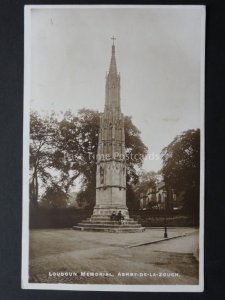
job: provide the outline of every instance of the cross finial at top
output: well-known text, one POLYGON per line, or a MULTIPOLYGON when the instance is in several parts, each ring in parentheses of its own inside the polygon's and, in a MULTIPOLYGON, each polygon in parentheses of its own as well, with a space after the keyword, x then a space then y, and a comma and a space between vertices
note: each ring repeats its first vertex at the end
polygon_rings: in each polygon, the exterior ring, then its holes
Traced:
POLYGON ((117 39, 113 36, 114 37, 111 37, 112 42, 113 40, 113 44, 114 46, 114 41, 117 39))

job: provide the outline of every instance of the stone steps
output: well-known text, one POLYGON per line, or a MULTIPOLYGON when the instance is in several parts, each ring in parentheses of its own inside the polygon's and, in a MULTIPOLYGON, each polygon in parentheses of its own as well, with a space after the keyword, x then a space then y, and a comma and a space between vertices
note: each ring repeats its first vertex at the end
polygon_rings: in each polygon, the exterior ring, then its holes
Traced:
POLYGON ((95 222, 91 223, 92 222, 88 223, 82 222, 77 224, 79 225, 77 226, 90 227, 107 228, 122 228, 120 227, 127 228, 140 228, 141 226, 142 225, 137 223, 135 224, 117 224, 119 223, 115 224, 116 223, 112 224, 108 224, 102 223, 103 224, 93 223, 95 222))
MULTIPOLYGON (((119 221, 111 221, 99 220, 85 219, 87 220, 82 220, 82 222, 87 223, 103 224, 119 224, 119 221)), ((127 220, 123 221, 127 224, 138 224, 138 222, 137 221, 129 220, 127 220)))
POLYGON ((122 226, 118 227, 91 227, 77 226, 73 226, 74 231, 75 230, 84 231, 103 232, 120 233, 129 233, 142 232, 146 229, 143 227, 120 227, 122 226))
MULTIPOLYGON (((89 220, 94 221, 92 220, 97 221, 111 221, 110 217, 106 216, 108 217, 97 217, 91 216, 90 218, 86 218, 86 220, 89 220)), ((136 221, 132 218, 128 218, 130 219, 124 219, 127 221, 133 221, 138 222, 136 221)), ((119 221, 114 221, 117 222, 119 221)))
POLYGON ((128 218, 124 220, 124 224, 120 224, 120 222, 118 221, 111 221, 110 217, 112 216, 110 215, 98 215, 96 214, 80 222, 75 226, 73 226, 73 229, 83 231, 107 232, 141 232, 145 230, 146 229, 140 225, 142 224, 140 224, 132 218, 128 218))

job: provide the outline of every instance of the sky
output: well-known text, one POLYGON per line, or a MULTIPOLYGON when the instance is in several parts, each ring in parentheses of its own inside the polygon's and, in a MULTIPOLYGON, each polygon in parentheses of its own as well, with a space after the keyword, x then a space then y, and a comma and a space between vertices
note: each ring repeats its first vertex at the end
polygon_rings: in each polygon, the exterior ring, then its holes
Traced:
POLYGON ((202 24, 203 12, 200 7, 145 7, 132 8, 128 7, 113 7, 101 8, 96 6, 91 8, 71 8, 31 9, 31 109, 44 113, 51 110, 60 111, 70 110, 75 113, 80 109, 85 107, 103 112, 105 97, 105 75, 109 68, 112 42, 111 37, 115 35, 117 69, 121 76, 121 108, 124 115, 132 116, 133 122, 141 132, 142 140, 149 150, 142 168, 147 171, 158 171, 162 165, 161 159, 157 159, 160 155, 161 150, 166 146, 179 134, 191 128, 200 128, 201 64, 201 56, 204 50, 204 46, 202 42, 203 28, 202 24))

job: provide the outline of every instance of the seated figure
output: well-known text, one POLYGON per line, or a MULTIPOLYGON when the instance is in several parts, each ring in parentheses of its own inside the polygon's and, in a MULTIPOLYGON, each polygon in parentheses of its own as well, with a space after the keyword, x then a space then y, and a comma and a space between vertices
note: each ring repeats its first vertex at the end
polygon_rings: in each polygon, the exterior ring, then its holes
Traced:
POLYGON ((110 219, 111 217, 111 221, 115 221, 117 216, 116 217, 116 212, 114 210, 113 213, 112 212, 110 219))
POLYGON ((121 212, 120 210, 117 215, 117 219, 122 225, 122 220, 124 220, 124 217, 122 213, 121 212))

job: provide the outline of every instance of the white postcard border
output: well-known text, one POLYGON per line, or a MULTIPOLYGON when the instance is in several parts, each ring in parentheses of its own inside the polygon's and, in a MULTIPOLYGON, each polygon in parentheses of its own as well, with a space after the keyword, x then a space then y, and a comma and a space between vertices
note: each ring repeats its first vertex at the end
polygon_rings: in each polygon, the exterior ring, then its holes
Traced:
POLYGON ((205 5, 25 5, 24 10, 24 102, 23 125, 23 191, 22 234, 22 260, 21 287, 24 289, 49 290, 100 291, 113 291, 156 292, 200 292, 204 291, 204 193, 205 147, 205 132, 204 128, 205 124, 204 110, 205 104, 205 44, 205 5), (200 169, 200 204, 199 249, 199 285, 129 285, 107 284, 81 284, 29 283, 28 273, 29 259, 29 134, 30 112, 31 82, 31 33, 30 29, 31 23, 31 9, 57 9, 102 8, 151 8, 169 8, 173 9, 180 8, 183 6, 185 9, 194 8, 199 9, 202 13, 201 36, 201 61, 200 116, 201 121, 200 136, 201 140, 200 144, 201 148, 200 169))

